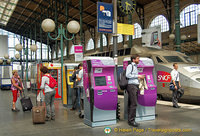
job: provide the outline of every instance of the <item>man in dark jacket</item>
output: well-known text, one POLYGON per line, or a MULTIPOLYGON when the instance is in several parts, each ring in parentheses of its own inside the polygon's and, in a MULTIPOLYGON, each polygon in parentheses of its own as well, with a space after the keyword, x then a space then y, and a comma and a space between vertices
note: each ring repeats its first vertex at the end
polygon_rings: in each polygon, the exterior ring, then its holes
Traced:
POLYGON ((75 110, 77 105, 78 93, 77 80, 76 76, 78 73, 79 72, 78 67, 75 67, 72 75, 73 85, 72 101, 72 109, 70 110, 75 110))

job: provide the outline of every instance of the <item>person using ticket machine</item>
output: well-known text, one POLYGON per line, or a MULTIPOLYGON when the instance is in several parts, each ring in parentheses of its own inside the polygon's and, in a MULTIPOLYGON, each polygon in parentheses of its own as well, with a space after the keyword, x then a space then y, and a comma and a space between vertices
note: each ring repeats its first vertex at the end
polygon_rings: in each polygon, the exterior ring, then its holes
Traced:
POLYGON ((131 57, 131 61, 132 63, 128 65, 128 67, 126 69, 126 76, 128 79, 128 84, 127 88, 128 96, 128 124, 131 126, 138 127, 139 125, 139 123, 135 122, 136 113, 137 103, 137 92, 139 89, 139 80, 137 79, 144 79, 145 77, 145 75, 138 75, 137 63, 138 65, 139 63, 139 55, 136 54, 131 57))

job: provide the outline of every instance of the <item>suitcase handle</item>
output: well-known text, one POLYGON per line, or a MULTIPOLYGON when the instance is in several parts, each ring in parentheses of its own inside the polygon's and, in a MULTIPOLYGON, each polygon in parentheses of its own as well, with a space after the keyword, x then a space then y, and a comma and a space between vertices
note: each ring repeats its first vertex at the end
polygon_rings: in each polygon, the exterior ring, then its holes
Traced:
MULTIPOLYGON (((40 95, 40 106, 42 106, 42 104, 41 93, 39 91, 40 95)), ((43 89, 37 88, 33 88, 31 89, 38 91, 36 90, 40 90, 41 91, 43 89)), ((36 104, 38 107, 37 95, 37 91, 36 93, 36 104)))

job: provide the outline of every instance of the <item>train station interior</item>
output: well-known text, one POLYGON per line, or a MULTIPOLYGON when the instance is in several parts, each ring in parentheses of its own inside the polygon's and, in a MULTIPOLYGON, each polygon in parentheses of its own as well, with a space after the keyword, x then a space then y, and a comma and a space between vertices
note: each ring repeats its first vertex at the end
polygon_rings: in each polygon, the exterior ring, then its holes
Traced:
POLYGON ((0 0, 0 124, 0 136, 107 136, 190 136, 200 136, 200 130, 200 56, 200 0, 0 0))

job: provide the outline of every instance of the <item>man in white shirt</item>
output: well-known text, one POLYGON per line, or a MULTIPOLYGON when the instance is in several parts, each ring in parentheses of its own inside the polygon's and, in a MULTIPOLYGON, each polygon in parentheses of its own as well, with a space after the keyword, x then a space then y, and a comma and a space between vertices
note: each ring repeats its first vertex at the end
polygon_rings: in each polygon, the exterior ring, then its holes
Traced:
POLYGON ((175 90, 173 90, 172 95, 172 99, 173 107, 176 108, 180 108, 180 106, 178 106, 178 100, 181 96, 182 98, 183 93, 183 89, 181 87, 179 74, 178 69, 178 64, 176 63, 173 64, 174 69, 171 71, 172 83, 174 84, 175 88, 175 90))

